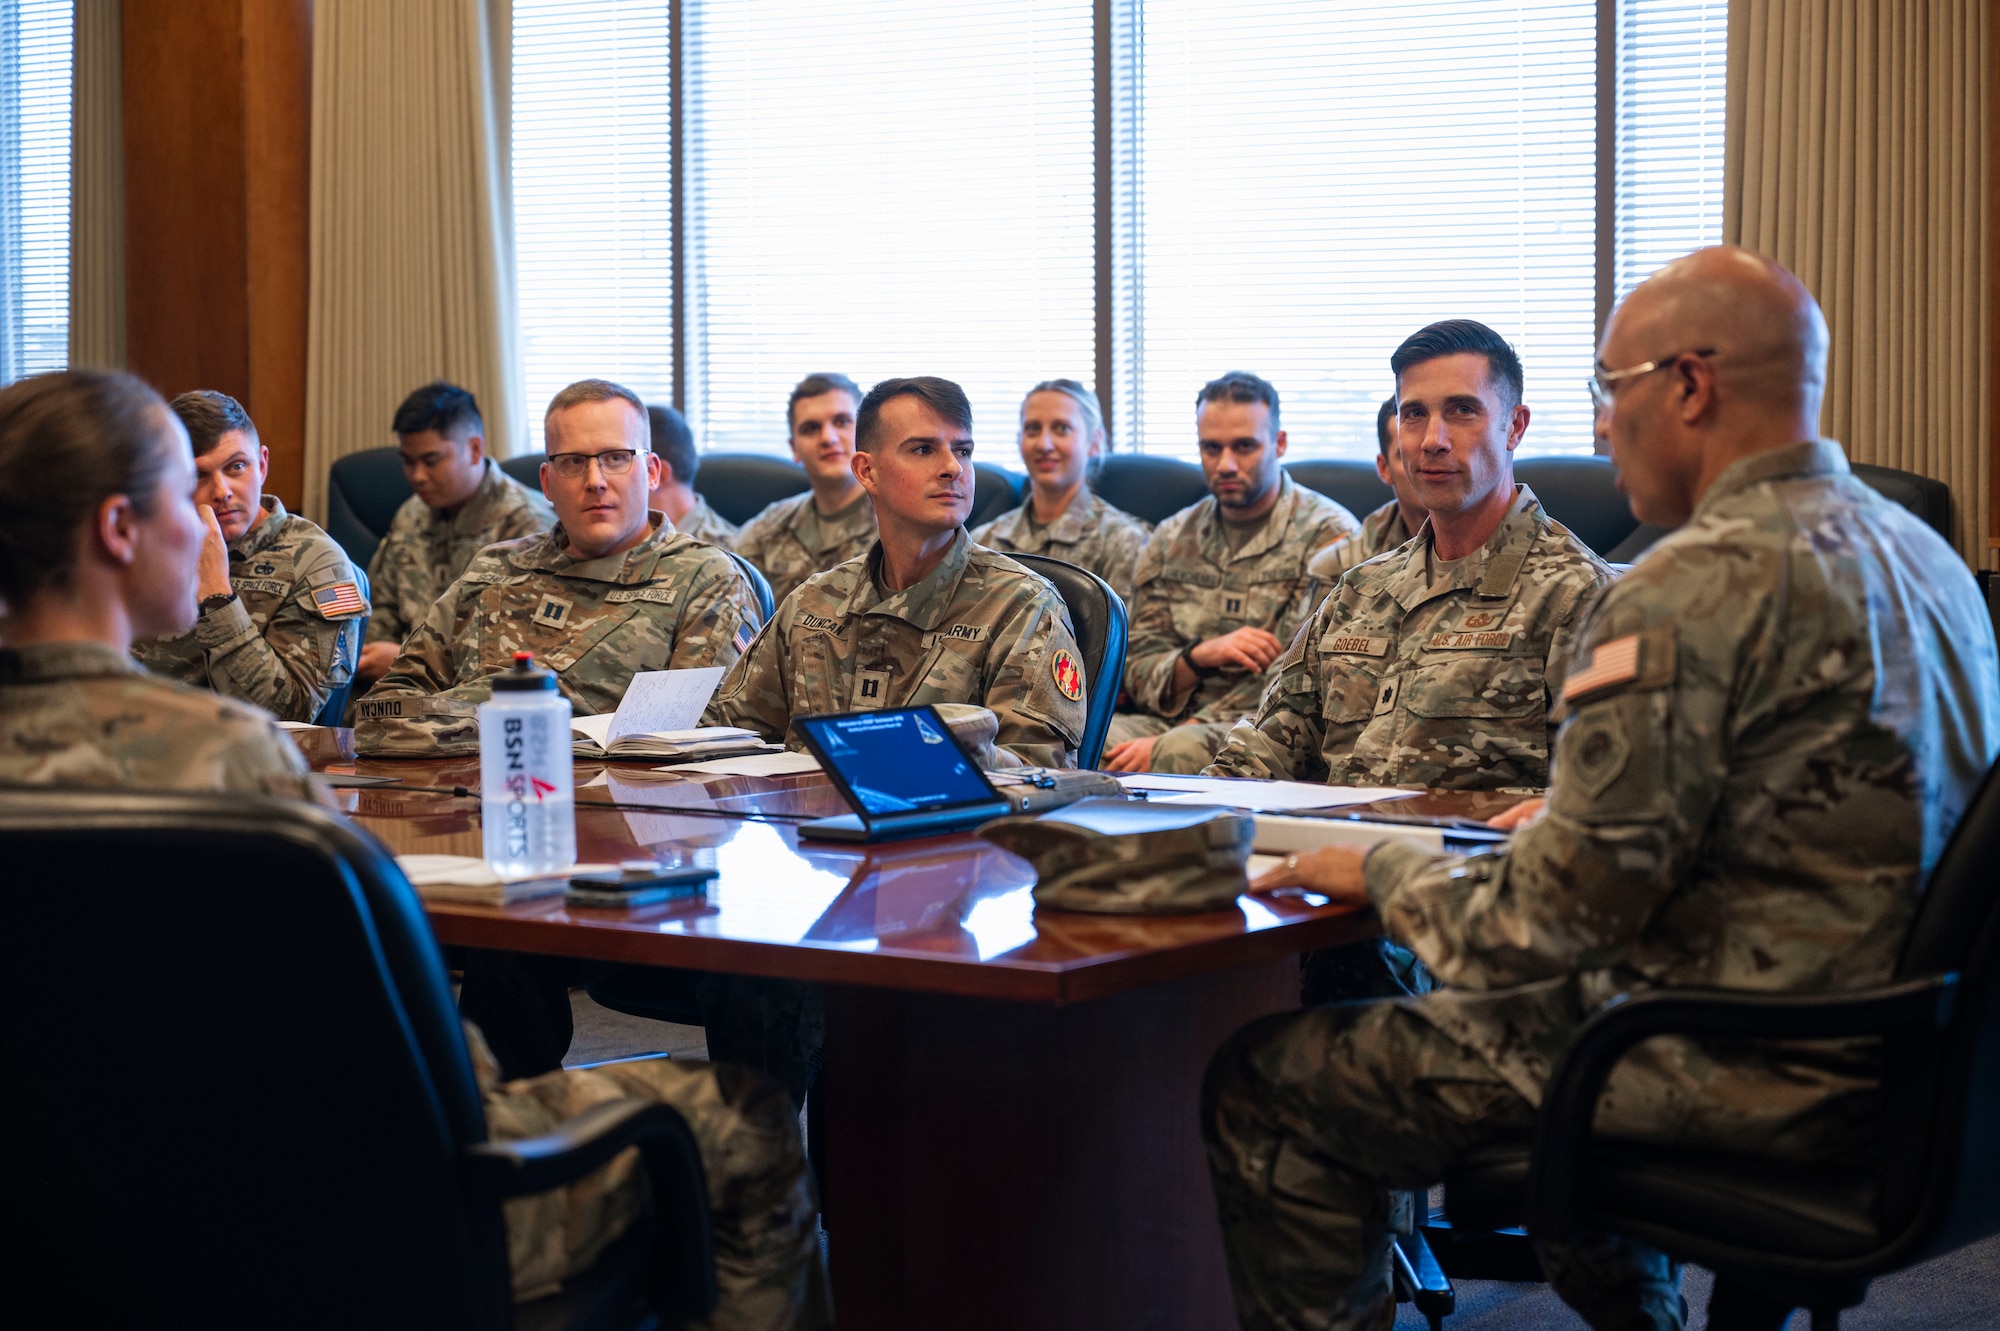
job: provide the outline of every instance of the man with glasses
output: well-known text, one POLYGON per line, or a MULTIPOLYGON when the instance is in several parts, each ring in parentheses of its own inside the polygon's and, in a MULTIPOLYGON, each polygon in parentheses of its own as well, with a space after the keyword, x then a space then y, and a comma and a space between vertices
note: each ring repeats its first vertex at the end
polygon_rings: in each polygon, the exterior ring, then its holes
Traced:
POLYGON ((398 408, 392 423, 403 469, 414 493, 399 509, 369 564, 371 611, 356 681, 362 691, 388 672, 401 643, 440 595, 487 545, 543 532, 555 521, 547 501, 506 474, 485 452, 482 417, 474 395, 455 385, 438 380, 412 391, 398 408))
POLYGON ((1211 760, 1233 723, 1255 710, 1275 663, 1301 620, 1310 613, 1308 563, 1318 551, 1358 531, 1359 524, 1343 506, 1293 482, 1278 465, 1286 449, 1276 388, 1255 374, 1234 371, 1202 387, 1197 398, 1199 457, 1211 496, 1161 522, 1136 566, 1124 684, 1132 707, 1113 715, 1104 766, 1112 771, 1196 773, 1211 760))
MULTIPOLYGON (((1588 1018, 1626 994, 1677 987, 1804 995, 1882 984, 1892 976, 1922 885, 2000 746, 2000 674, 1991 627, 1966 564, 1926 525, 1854 478, 1838 444, 1817 437, 1827 354, 1827 325, 1809 292, 1773 260, 1722 246, 1670 264, 1620 303, 1599 346, 1598 425, 1639 519, 1680 528, 1602 592, 1577 631, 1578 657, 1560 687, 1560 730, 1549 798, 1510 812, 1511 847, 1461 859, 1394 843, 1303 852, 1252 887, 1300 887, 1377 910, 1386 933, 1415 950, 1447 987, 1422 997, 1311 1008, 1250 1025, 1215 1056, 1204 1091, 1204 1128, 1240 1322, 1245 1328, 1385 1326, 1391 1318, 1388 1190, 1424 1188, 1468 1151, 1530 1139, 1549 1077, 1588 1018)), ((1722 1046, 1668 1035, 1641 1044, 1613 1070, 1596 1114, 1599 1136, 1844 1166, 1869 1149, 1879 1100, 1880 1051, 1867 1041, 1722 1046)), ((1635 1240, 1600 1235, 1536 1245, 1552 1285, 1591 1326, 1681 1331, 1680 1266, 1635 1240)), ((1731 1326, 1780 1329, 1792 1311, 1718 1281, 1731 1326)))
POLYGON ((647 505, 661 465, 649 448, 649 419, 641 399, 622 386, 596 379, 575 383, 556 394, 545 415, 542 484, 559 520, 552 531, 487 547, 437 601, 405 642, 392 670, 357 707, 356 750, 379 756, 466 754, 477 752, 476 707, 490 694, 490 678, 524 649, 557 674, 559 688, 581 715, 615 710, 635 672, 731 664, 750 640, 758 619, 751 588, 728 554, 675 530, 647 505))

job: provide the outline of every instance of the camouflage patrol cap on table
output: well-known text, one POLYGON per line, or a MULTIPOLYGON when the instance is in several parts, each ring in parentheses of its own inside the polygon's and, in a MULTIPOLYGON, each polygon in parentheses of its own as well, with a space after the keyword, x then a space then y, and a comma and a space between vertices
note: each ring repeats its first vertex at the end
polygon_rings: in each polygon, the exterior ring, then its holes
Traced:
POLYGON ((1064 910, 1125 914, 1176 914, 1226 909, 1247 886, 1246 865, 1254 836, 1255 818, 1216 807, 1152 804, 1116 799, 1086 799, 1048 814, 1002 818, 980 827, 978 835, 1030 861, 1039 876, 1033 894, 1038 906, 1064 910))

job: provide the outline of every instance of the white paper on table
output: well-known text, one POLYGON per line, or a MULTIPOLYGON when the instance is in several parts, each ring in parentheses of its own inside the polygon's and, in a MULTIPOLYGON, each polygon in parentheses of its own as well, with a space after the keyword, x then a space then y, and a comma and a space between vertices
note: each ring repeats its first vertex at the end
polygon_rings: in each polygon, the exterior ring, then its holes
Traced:
POLYGON ((1227 778, 1183 778, 1170 785, 1139 785, 1121 780, 1129 788, 1151 791, 1151 802, 1167 804, 1217 805, 1257 812, 1340 808, 1358 804, 1412 797, 1419 792, 1397 788, 1338 786, 1286 781, 1268 781, 1227 778))
POLYGON ((614 715, 605 747, 628 735, 683 731, 695 727, 725 672, 722 666, 643 672, 635 674, 614 715))
POLYGON ((571 720, 572 733, 586 737, 602 749, 608 745, 611 726, 615 718, 615 714, 596 714, 583 716, 573 716, 571 720))
POLYGON ((504 879, 495 873, 483 858, 441 854, 403 854, 394 858, 412 885, 490 886, 506 881, 524 881, 583 873, 616 871, 618 865, 583 861, 553 873, 514 875, 504 879))
POLYGON ((286 731, 298 731, 323 728, 313 723, 284 720, 280 720, 276 723, 286 731))
POLYGON ((819 762, 809 753, 787 751, 779 753, 758 753, 718 759, 665 766, 654 769, 661 772, 761 776, 778 776, 820 771, 819 762))

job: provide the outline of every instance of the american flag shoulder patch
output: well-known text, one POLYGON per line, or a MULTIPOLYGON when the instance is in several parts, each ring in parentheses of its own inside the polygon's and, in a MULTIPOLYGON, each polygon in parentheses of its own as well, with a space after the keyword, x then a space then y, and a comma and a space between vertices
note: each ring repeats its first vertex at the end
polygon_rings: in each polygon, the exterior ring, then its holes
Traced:
POLYGON ((361 596, 357 584, 352 581, 339 581, 314 590, 311 595, 315 608, 324 617, 330 619, 346 618, 368 613, 368 602, 361 596))
POLYGON ((735 646, 739 653, 747 651, 756 634, 756 629, 745 619, 740 622, 733 639, 735 646))
POLYGON ((1631 681, 1638 678, 1640 635, 1632 634, 1599 644, 1594 650, 1587 664, 1571 672, 1565 680, 1562 696, 1565 701, 1570 701, 1603 688, 1631 681))

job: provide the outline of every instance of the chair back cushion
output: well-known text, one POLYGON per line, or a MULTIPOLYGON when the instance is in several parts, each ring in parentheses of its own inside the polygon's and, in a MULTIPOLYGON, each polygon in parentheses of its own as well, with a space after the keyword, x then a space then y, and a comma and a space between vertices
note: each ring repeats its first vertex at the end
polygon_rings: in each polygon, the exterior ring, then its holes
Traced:
POLYGON ((1106 457, 1094 490, 1109 504, 1155 525, 1177 512, 1205 498, 1209 493, 1200 467, 1190 462, 1164 456, 1134 453, 1114 453, 1106 457))
POLYGON ((501 460, 498 465, 504 473, 536 494, 543 493, 540 480, 540 470, 546 455, 540 451, 531 451, 501 460))
POLYGON ((739 452, 703 453, 693 487, 722 518, 739 527, 772 503, 810 489, 804 470, 791 460, 767 454, 739 452))
POLYGON ((1601 557, 1608 557, 1639 525, 1624 494, 1617 489, 1614 470, 1607 458, 1591 456, 1543 456, 1517 458, 1513 468, 1516 479, 1533 490, 1545 510, 1601 557))
POLYGON ((328 531, 358 567, 366 568, 377 545, 387 533, 397 510, 413 493, 403 473, 398 448, 384 447, 358 451, 336 459, 329 469, 328 531))
POLYGON ((1393 498, 1394 492, 1379 479, 1372 461, 1344 459, 1317 459, 1288 463, 1285 468, 1295 482, 1327 497, 1346 508, 1358 520, 1393 498))
POLYGON ((3 1052, 12 1082, 4 1120, 19 1163, 9 1195, 31 1224, 13 1253, 45 1288, 79 1300, 80 1320, 118 1324, 506 1326, 508 1317, 506 1251, 497 1209, 466 1204, 456 1178, 460 1147, 484 1137, 483 1116, 440 959, 413 893, 383 850, 340 818, 305 805, 262 798, 15 789, 0 793, 0 841, 13 917, 0 945, 0 990, 9 1011, 3 1052))
POLYGON ((1126 606, 1103 579, 1080 567, 1043 555, 1018 553, 1008 556, 1053 583, 1068 608, 1082 660, 1088 692, 1085 730, 1078 758, 1079 767, 1093 768, 1098 765, 1122 678, 1127 638, 1126 606))
POLYGON ((1905 471, 1869 464, 1851 463, 1852 473, 1879 493, 1904 507, 1924 521, 1949 542, 1951 538, 1951 496, 1949 488, 1944 482, 1905 471))
POLYGON ((758 603, 760 613, 759 626, 769 622, 775 611, 774 592, 767 578, 750 560, 732 551, 724 551, 744 574, 758 603))
POLYGON ((990 463, 975 462, 975 492, 973 508, 964 525, 971 531, 1021 504, 1026 480, 1024 475, 990 463))

